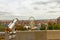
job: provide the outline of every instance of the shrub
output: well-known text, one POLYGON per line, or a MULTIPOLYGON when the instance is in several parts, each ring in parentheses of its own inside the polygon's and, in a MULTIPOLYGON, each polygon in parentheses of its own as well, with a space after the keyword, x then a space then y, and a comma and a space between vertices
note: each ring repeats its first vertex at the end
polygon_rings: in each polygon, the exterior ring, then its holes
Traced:
POLYGON ((5 31, 5 28, 3 24, 0 24, 0 31, 5 31))
POLYGON ((45 30, 45 28, 46 28, 44 24, 42 24, 40 30, 45 30))

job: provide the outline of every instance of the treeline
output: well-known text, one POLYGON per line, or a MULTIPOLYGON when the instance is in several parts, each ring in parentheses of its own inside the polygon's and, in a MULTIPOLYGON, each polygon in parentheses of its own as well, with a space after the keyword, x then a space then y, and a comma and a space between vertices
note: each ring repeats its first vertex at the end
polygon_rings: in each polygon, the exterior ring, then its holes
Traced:
MULTIPOLYGON (((48 23, 47 30, 60 30, 60 23, 58 24, 56 24, 48 23)), ((24 25, 20 25, 18 24, 14 26, 16 27, 15 30, 28 30, 24 28, 24 25)), ((0 23, 0 31, 5 31, 5 27, 3 23, 0 23)), ((41 24, 41 26, 39 30, 45 30, 46 29, 46 25, 45 24, 41 24)))
MULTIPOLYGON (((55 30, 60 30, 60 24, 54 24, 50 23, 52 24, 48 24, 47 29, 46 29, 46 25, 45 24, 41 24, 40 30, 55 30)), ((16 25, 16 30, 26 30, 24 27, 24 25, 16 25)))

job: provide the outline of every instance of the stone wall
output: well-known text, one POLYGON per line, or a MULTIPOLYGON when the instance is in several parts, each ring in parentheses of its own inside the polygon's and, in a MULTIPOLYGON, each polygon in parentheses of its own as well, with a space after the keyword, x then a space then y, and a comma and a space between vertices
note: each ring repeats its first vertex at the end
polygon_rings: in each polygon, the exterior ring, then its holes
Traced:
MULTIPOLYGON (((17 31, 15 40, 60 40, 60 30, 41 30, 39 31, 17 31)), ((6 37, 7 37, 7 36, 6 35, 6 37)))
POLYGON ((20 31, 22 32, 17 32, 16 35, 16 40, 47 40, 46 31, 20 31))
POLYGON ((47 39, 50 40, 60 40, 60 30, 47 30, 47 39))

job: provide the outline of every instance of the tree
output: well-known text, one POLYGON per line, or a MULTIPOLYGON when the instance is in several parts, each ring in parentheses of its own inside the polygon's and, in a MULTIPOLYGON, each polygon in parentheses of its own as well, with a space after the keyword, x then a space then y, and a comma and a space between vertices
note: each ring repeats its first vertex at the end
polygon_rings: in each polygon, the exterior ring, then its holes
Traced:
POLYGON ((0 23, 0 31, 5 31, 5 28, 3 23, 0 23))
POLYGON ((14 25, 16 26, 16 30, 25 30, 24 27, 24 25, 16 24, 18 25, 14 25))
POLYGON ((45 24, 41 24, 41 26, 40 30, 45 30, 46 26, 45 28, 45 24))
POLYGON ((54 29, 56 30, 60 30, 60 24, 56 24, 55 26, 54 24, 54 29))

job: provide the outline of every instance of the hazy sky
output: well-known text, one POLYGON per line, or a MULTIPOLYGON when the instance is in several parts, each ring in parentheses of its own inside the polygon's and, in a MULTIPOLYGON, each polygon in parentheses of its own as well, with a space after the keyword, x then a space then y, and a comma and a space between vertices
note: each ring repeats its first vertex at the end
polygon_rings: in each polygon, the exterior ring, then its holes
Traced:
POLYGON ((37 19, 51 19, 56 18, 60 16, 60 0, 0 0, 0 19, 12 19, 16 17, 20 19, 27 19, 31 16, 33 16, 37 19))

